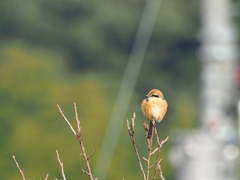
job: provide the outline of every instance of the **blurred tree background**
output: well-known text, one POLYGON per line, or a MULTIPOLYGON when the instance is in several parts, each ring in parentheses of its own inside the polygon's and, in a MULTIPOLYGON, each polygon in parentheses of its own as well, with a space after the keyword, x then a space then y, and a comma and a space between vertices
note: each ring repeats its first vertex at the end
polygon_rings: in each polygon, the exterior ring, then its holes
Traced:
MULTIPOLYGON (((0 104, 0 179, 21 179, 19 173, 11 157, 15 155, 27 179, 43 179, 48 172, 50 180, 56 177, 61 178, 60 168, 56 159, 55 150, 58 149, 68 179, 88 179, 81 171, 85 166, 76 140, 58 112, 56 104, 61 106, 69 120, 74 124, 73 101, 77 103, 84 134, 83 138, 89 154, 96 148, 97 152, 91 160, 92 167, 94 167, 111 113, 122 77, 146 1, 108 0, 99 1, 87 0, 65 0, 59 1, 35 0, 0 0, 0 37, 1 41, 0 58, 0 77, 1 81, 0 90, 1 99, 0 104)), ((135 90, 134 96, 126 118, 131 119, 133 111, 137 113, 138 143, 141 153, 145 153, 146 143, 143 137, 142 124, 144 118, 140 109, 140 103, 148 91, 154 88, 161 89, 169 103, 169 110, 165 119, 158 128, 162 138, 166 137, 173 128, 189 128, 196 125, 196 114, 198 79, 200 64, 195 55, 198 44, 196 38, 199 25, 199 6, 198 1, 163 1, 158 16, 135 90)), ((109 174, 107 179, 141 179, 140 171, 125 126, 122 131, 109 174)), ((163 160, 162 165, 166 179, 173 179, 174 175, 167 159, 167 144, 162 151, 163 160)))

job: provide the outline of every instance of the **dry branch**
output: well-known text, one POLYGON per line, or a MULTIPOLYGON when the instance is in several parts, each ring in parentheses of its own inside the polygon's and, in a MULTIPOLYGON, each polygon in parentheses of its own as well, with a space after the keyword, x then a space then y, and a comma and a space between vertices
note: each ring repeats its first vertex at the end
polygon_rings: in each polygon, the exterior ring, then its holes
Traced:
POLYGON ((64 113, 61 109, 59 105, 57 105, 59 111, 63 118, 66 122, 77 139, 80 145, 81 149, 81 155, 83 156, 86 166, 87 171, 86 171, 82 169, 83 172, 89 176, 90 180, 94 180, 91 169, 90 165, 89 160, 93 155, 95 153, 95 149, 89 156, 87 156, 84 145, 83 145, 81 129, 80 122, 78 117, 77 106, 75 102, 74 101, 73 107, 74 105, 75 118, 77 125, 76 123, 77 128, 77 132, 75 131, 70 122, 69 122, 64 114, 64 113))
POLYGON ((66 177, 64 171, 63 164, 60 159, 59 154, 57 149, 56 151, 57 159, 59 163, 61 168, 61 172, 62 174, 63 180, 66 180, 66 177))
POLYGON ((47 180, 49 175, 50 174, 46 174, 45 180, 47 180))
POLYGON ((134 137, 134 123, 136 116, 135 112, 134 114, 131 122, 130 124, 128 120, 127 119, 127 124, 128 132, 130 136, 130 138, 132 142, 136 156, 137 157, 140 168, 141 171, 144 178, 144 180, 148 180, 146 179, 146 175, 143 168, 140 156, 139 157, 138 149, 137 149, 134 137))
POLYGON ((63 118, 66 122, 75 136, 76 136, 76 133, 74 129, 70 123, 65 116, 63 111, 61 109, 59 105, 57 103, 58 110, 59 108, 59 113, 61 114, 63 118))
MULTIPOLYGON (((147 176, 147 180, 149 179, 149 176, 150 170, 152 167, 151 165, 150 167, 151 156, 153 155, 152 152, 152 144, 153 136, 151 136, 151 138, 146 137, 148 138, 146 139, 148 144, 148 155, 146 163, 147 161, 147 174, 146 172, 147 176)), ((155 127, 154 125, 153 128, 153 132, 155 128, 155 127)))
POLYGON ((20 173, 23 180, 25 180, 24 173, 23 169, 22 171, 21 169, 15 157, 16 156, 12 156, 17 167, 20 173))
POLYGON ((136 115, 134 113, 131 124, 127 119, 127 124, 128 132, 130 136, 131 141, 133 145, 134 150, 139 163, 140 169, 142 173, 143 177, 144 180, 149 180, 150 178, 150 170, 155 168, 153 176, 153 180, 156 180, 157 175, 159 174, 160 178, 163 180, 165 180, 163 176, 163 175, 160 163, 162 159, 160 159, 160 150, 163 145, 168 139, 170 137, 168 137, 164 140, 160 140, 155 126, 153 128, 153 132, 155 132, 157 144, 157 149, 156 147, 153 151, 153 136, 149 139, 147 135, 148 135, 149 128, 145 121, 143 124, 147 143, 148 152, 147 157, 142 157, 142 158, 146 163, 147 165, 146 170, 144 170, 139 153, 138 152, 135 141, 134 136, 135 131, 134 130, 134 123, 136 115), (151 165, 151 160, 153 155, 155 154, 157 153, 155 161, 151 165))
POLYGON ((157 152, 158 152, 156 157, 155 166, 155 170, 153 180, 155 180, 157 175, 158 169, 159 171, 159 176, 160 176, 162 180, 165 180, 165 177, 164 179, 163 174, 160 163, 162 159, 160 159, 160 152, 161 148, 166 141, 168 141, 169 137, 168 135, 165 139, 166 140, 160 140, 158 134, 157 130, 155 128, 155 132, 157 143, 157 152))

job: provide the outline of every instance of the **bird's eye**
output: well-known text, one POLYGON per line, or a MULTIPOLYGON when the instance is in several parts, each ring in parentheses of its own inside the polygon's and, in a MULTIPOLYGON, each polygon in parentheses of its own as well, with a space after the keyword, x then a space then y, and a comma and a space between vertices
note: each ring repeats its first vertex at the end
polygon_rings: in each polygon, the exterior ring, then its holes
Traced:
POLYGON ((151 95, 153 97, 157 97, 158 99, 159 96, 155 94, 151 95))

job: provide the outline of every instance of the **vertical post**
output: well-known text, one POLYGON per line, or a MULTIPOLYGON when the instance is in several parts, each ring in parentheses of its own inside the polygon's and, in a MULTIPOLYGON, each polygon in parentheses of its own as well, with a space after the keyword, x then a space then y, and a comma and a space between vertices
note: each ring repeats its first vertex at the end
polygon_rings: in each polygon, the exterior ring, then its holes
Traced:
POLYGON ((231 10, 231 4, 229 0, 202 0, 202 27, 200 39, 202 43, 200 58, 202 60, 201 91, 201 99, 200 97, 201 105, 200 114, 201 126, 211 131, 213 130, 212 128, 222 127, 222 125, 228 126, 228 122, 231 122, 226 112, 226 110, 232 100, 232 96, 234 92, 233 77, 233 72, 236 65, 236 61, 238 57, 237 44, 237 39, 234 26, 232 21, 231 10))
POLYGON ((202 45, 199 51, 199 57, 202 62, 201 85, 199 90, 200 96, 199 123, 200 128, 187 132, 174 132, 178 135, 174 136, 175 145, 170 156, 172 163, 177 170, 176 177, 177 180, 236 180, 235 166, 234 161, 238 155, 238 148, 232 143, 236 137, 236 131, 232 123, 232 116, 227 113, 234 91, 233 74, 238 56, 237 39, 231 13, 231 4, 230 0, 202 0, 202 27, 200 33, 200 40, 202 45))

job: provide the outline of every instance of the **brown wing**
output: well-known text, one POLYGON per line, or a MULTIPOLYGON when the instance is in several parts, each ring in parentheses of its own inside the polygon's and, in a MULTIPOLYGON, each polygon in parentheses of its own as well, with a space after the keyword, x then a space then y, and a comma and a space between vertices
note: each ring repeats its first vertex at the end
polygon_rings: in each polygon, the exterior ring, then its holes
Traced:
POLYGON ((161 122, 165 115, 167 111, 168 105, 166 100, 161 100, 159 103, 160 108, 160 112, 158 120, 158 122, 161 122))
POLYGON ((145 99, 142 101, 141 108, 143 113, 147 118, 149 120, 153 120, 151 118, 151 114, 150 110, 152 110, 150 108, 149 101, 145 99))

